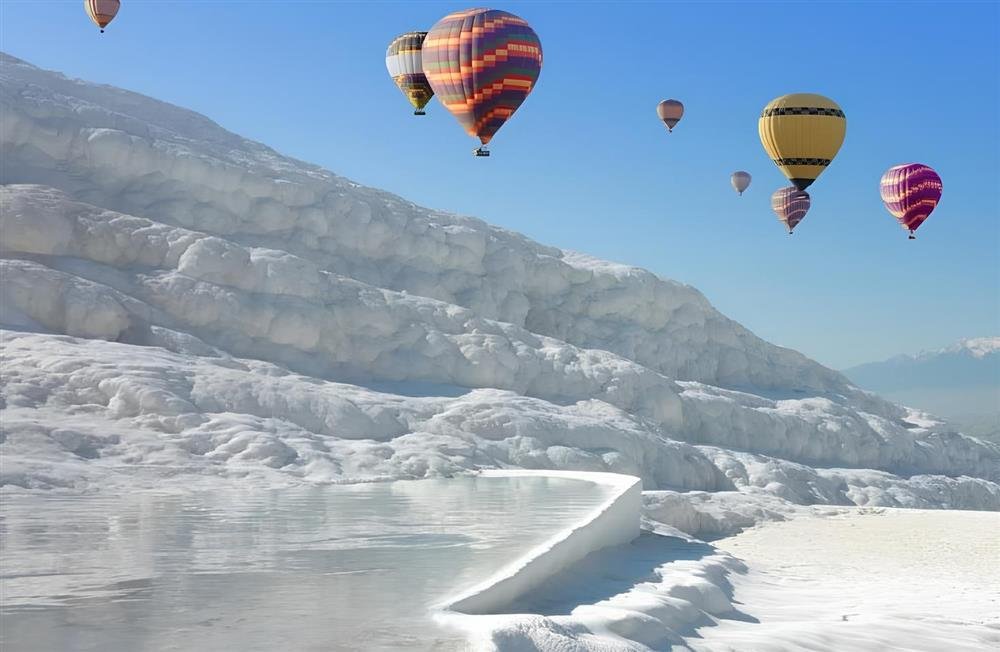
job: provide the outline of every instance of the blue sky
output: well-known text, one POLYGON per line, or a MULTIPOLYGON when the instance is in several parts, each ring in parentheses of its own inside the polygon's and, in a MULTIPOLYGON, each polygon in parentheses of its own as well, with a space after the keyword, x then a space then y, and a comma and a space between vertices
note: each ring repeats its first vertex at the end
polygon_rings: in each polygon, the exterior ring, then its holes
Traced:
POLYGON ((435 99, 424 118, 416 118, 385 72, 384 47, 399 32, 427 28, 449 11, 477 6, 442 2, 170 1, 125 0, 119 16, 102 37, 88 21, 79 1, 0 0, 0 49, 45 68, 134 90, 204 113, 227 128, 365 184, 387 189, 423 205, 477 216, 550 244, 640 266, 699 288, 719 309, 770 341, 797 349, 835 368, 948 344, 962 337, 1000 334, 1000 10, 997 3, 919 2, 507 2, 491 5, 525 17, 541 37, 545 59, 537 88, 491 143, 492 158, 473 158, 474 143, 435 99), (769 195, 785 181, 761 148, 755 127, 760 110, 771 98, 790 92, 816 92, 837 100, 848 117, 847 139, 836 160, 810 190, 814 207, 792 237, 787 236, 769 208, 769 195), (877 189, 884 169, 906 161, 934 166, 944 181, 943 201, 912 242, 884 210, 877 189), (666 97, 684 101, 686 117, 669 137, 655 116, 655 104, 666 97), (730 189, 729 173, 738 168, 753 173, 754 183, 741 199, 730 189))

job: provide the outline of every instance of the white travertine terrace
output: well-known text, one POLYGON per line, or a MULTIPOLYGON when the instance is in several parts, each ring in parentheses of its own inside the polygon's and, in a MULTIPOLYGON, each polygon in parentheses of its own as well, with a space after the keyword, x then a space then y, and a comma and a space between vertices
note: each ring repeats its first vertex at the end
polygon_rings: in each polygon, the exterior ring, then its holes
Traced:
POLYGON ((4 55, 0 67, 0 142, 3 154, 0 197, 0 324, 3 330, 3 484, 11 491, 82 491, 211 475, 254 477, 260 481, 344 482, 436 476, 494 468, 613 472, 642 478, 649 513, 664 521, 722 529, 771 513, 774 502, 997 509, 1000 505, 1000 449, 957 433, 946 424, 852 387, 844 377, 794 351, 768 344, 714 309, 698 291, 638 269, 548 247, 475 219, 422 208, 393 195, 364 187, 226 131, 203 116, 127 91, 69 79, 4 55), (732 515, 711 510, 700 495, 744 498, 732 515))

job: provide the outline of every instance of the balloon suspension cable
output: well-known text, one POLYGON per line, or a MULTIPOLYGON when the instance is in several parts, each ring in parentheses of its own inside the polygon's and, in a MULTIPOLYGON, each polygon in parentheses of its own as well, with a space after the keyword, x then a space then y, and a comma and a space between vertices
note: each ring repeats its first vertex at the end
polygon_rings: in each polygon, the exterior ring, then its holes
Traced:
POLYGON ((480 157, 490 157, 490 152, 484 147, 486 146, 482 146, 474 150, 475 156, 480 157))

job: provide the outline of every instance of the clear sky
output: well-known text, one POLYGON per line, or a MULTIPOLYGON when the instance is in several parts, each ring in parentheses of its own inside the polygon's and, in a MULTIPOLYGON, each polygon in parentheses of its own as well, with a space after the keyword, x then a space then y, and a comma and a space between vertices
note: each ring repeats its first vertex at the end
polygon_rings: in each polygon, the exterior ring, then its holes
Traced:
POLYGON ((460 3, 202 0, 127 1, 104 36, 89 23, 80 1, 0 0, 0 49, 45 68, 130 89, 202 112, 228 129, 365 184, 387 189, 426 206, 474 215, 549 244, 639 266, 699 288, 719 309, 770 341, 797 349, 835 368, 944 345, 963 337, 1000 334, 1000 9, 998 3, 920 2, 502 2, 493 6, 527 18, 543 42, 544 64, 536 89, 491 143, 492 158, 478 160, 470 154, 475 144, 435 99, 418 119, 386 73, 383 51, 396 33, 429 27, 447 12, 478 5, 460 3), (755 123, 768 100, 791 92, 815 92, 834 98, 847 113, 847 139, 836 160, 810 189, 813 208, 792 237, 787 236, 769 208, 770 193, 787 183, 760 146, 755 123), (915 161, 933 166, 943 178, 944 198, 913 242, 885 211, 878 196, 879 178, 888 166, 915 161), (670 136, 655 116, 655 104, 668 97, 685 103, 685 118, 670 136), (752 172, 754 184, 741 199, 729 188, 729 174, 738 168, 752 172))

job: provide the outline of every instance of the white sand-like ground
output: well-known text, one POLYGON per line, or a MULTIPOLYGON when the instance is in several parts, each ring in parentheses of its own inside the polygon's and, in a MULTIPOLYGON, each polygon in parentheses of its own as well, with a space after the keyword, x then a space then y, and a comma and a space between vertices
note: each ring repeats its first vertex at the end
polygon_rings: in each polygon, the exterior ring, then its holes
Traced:
POLYGON ((1000 650, 1000 513, 968 511, 816 508, 814 516, 762 525, 714 543, 748 563, 749 573, 734 577, 734 603, 747 619, 719 619, 716 626, 705 626, 687 643, 697 650, 918 650, 1000 650))

